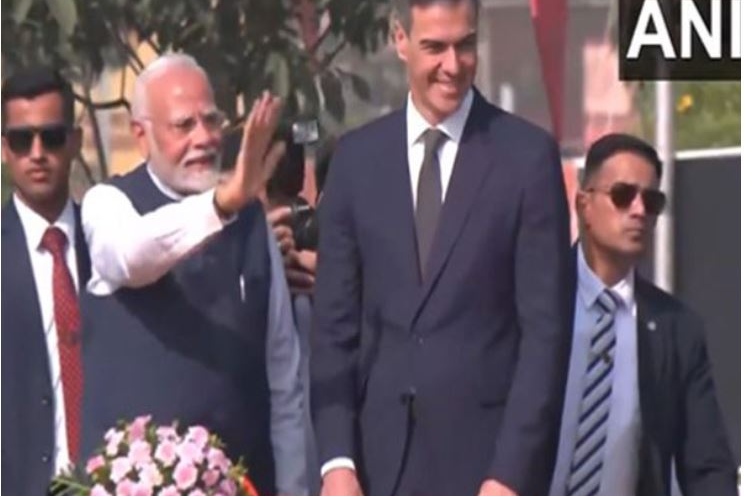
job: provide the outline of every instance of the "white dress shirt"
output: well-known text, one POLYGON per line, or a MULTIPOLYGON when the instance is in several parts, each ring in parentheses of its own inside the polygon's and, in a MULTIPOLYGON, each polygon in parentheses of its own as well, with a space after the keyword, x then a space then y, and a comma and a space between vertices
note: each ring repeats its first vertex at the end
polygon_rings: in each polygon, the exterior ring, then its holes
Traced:
POLYGON ((13 201, 24 231, 41 313, 43 327, 45 334, 53 395, 54 427, 55 443, 53 457, 55 474, 68 467, 70 461, 67 438, 63 388, 61 382, 61 372, 58 348, 58 338, 54 316, 53 291, 53 258, 50 252, 41 248, 41 240, 47 228, 54 226, 60 228, 66 236, 68 241, 65 250, 65 260, 77 291, 79 286, 75 245, 75 219, 72 202, 68 200, 59 218, 52 224, 30 208, 18 196, 13 195, 13 201))
MULTIPOLYGON (((423 136, 426 131, 432 128, 437 128, 445 134, 446 138, 437 151, 441 177, 442 202, 444 203, 450 180, 452 175, 459 146, 472 105, 474 96, 472 87, 467 93, 457 110, 440 123, 434 126, 427 121, 415 106, 410 91, 407 99, 406 114, 407 147, 408 165, 412 191, 413 209, 416 208, 418 181, 423 163, 425 148, 423 136)), ((355 465, 352 459, 347 457, 337 457, 325 462, 321 468, 321 477, 332 469, 343 468, 355 469, 355 465)))
MULTIPOLYGON (((620 300, 614 320, 616 343, 613 367, 612 389, 600 489, 598 496, 635 496, 637 479, 641 429, 640 407, 638 388, 638 373, 636 303, 634 295, 634 274, 632 270, 625 278, 610 288, 620 300)), ((580 402, 584 387, 583 379, 587 369, 591 336, 600 313, 595 303, 598 297, 606 287, 589 266, 579 244, 578 255, 578 285, 575 303, 575 314, 569 372, 564 405, 557 460, 549 496, 562 496, 566 494, 571 462, 577 434, 580 402)))
MULTIPOLYGON (((141 287, 154 283, 173 268, 177 263, 195 252, 234 219, 223 221, 216 212, 213 201, 214 190, 184 197, 165 185, 148 167, 151 179, 162 193, 177 201, 170 203, 144 215, 138 213, 127 196, 119 189, 111 185, 99 184, 89 190, 82 203, 82 221, 91 257, 91 278, 87 287, 90 293, 100 296, 111 294, 121 287, 141 287)), ((268 244, 272 275, 270 292, 266 352, 267 375, 271 398, 271 435, 278 493, 299 496, 307 495, 304 453, 304 436, 302 420, 302 385, 300 379, 300 346, 293 320, 291 302, 281 256, 267 221, 268 244)))
POLYGON ((434 127, 425 119, 414 105, 410 92, 406 108, 407 139, 409 172, 410 176, 414 209, 416 204, 417 198, 418 181, 423 163, 425 147, 423 137, 424 133, 432 127, 437 128, 445 134, 447 138, 437 151, 440 169, 442 190, 442 202, 444 203, 449 183, 453 170, 459 146, 468 116, 472 107, 473 97, 473 91, 471 88, 456 111, 434 127))

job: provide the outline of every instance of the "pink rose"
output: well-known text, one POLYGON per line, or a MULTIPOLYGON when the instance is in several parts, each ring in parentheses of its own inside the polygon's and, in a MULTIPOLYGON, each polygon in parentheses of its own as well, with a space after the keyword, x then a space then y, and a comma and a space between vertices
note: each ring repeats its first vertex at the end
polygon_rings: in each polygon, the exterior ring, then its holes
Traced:
POLYGON ((145 416, 140 416, 136 418, 129 427, 128 432, 129 436, 128 437, 129 442, 131 443, 138 440, 143 440, 145 436, 147 425, 151 421, 151 416, 147 415, 145 416))
POLYGON ((200 448, 194 443, 190 441, 185 441, 177 445, 176 452, 180 460, 184 462, 197 464, 202 462, 204 458, 204 454, 200 448))
POLYGON ((135 486, 133 482, 127 479, 125 479, 118 483, 116 487, 116 496, 134 496, 133 491, 135 486))
POLYGON ((165 440, 171 441, 175 441, 179 438, 176 429, 173 427, 158 427, 156 431, 156 435, 161 442, 165 440))
POLYGON ((177 464, 177 465, 173 473, 173 478, 178 488, 179 489, 183 490, 191 488, 197 480, 198 472, 196 468, 193 464, 182 461, 177 464))
POLYGON ((195 489, 189 493, 189 496, 206 496, 204 492, 203 491, 199 489, 195 489))
POLYGON ((170 485, 160 490, 160 491, 157 496, 180 496, 180 492, 174 485, 170 485))
POLYGON ((112 496, 102 485, 98 484, 96 484, 92 489, 90 493, 90 496, 112 496))
POLYGON ((199 448, 203 450, 207 443, 209 439, 209 433, 204 427, 200 426, 196 426, 189 428, 186 438, 191 441, 195 443, 199 448))
POLYGON ((86 473, 91 474, 99 468, 105 466, 105 459, 101 454, 92 458, 87 462, 86 467, 86 473))
POLYGON ((209 469, 215 468, 219 470, 223 473, 226 473, 229 469, 230 464, 228 460, 223 451, 217 448, 210 448, 207 455, 209 469))
POLYGON ((128 457, 130 461, 134 466, 139 467, 142 465, 151 461, 151 447, 147 441, 139 440, 132 443, 130 447, 128 457))
POLYGON ((237 487, 234 481, 228 479, 223 481, 220 485, 220 490, 225 493, 226 496, 236 496, 237 492, 237 487))
POLYGON ((202 477, 202 480, 207 487, 212 487, 218 482, 220 477, 220 473, 216 470, 207 470, 202 477))
POLYGON ((105 441, 109 441, 116 433, 120 432, 119 430, 114 428, 109 428, 104 435, 104 439, 105 441))
POLYGON ((139 474, 139 478, 140 482, 145 484, 151 487, 155 487, 160 486, 163 482, 163 477, 156 464, 154 463, 147 463, 140 468, 139 474))
POLYGON ((132 466, 130 462, 127 458, 118 458, 113 461, 111 471, 110 477, 112 482, 118 483, 132 470, 132 466))
POLYGON ((151 486, 144 484, 141 482, 135 485, 132 490, 132 496, 152 496, 153 490, 151 486))
POLYGON ((176 458, 176 446, 173 442, 169 441, 162 441, 160 445, 156 449, 155 454, 155 458, 161 462, 162 462, 165 467, 170 467, 175 462, 176 458))
POLYGON ((106 455, 112 457, 117 455, 119 450, 120 445, 124 439, 124 433, 120 431, 113 431, 109 437, 108 435, 106 450, 105 448, 106 455))

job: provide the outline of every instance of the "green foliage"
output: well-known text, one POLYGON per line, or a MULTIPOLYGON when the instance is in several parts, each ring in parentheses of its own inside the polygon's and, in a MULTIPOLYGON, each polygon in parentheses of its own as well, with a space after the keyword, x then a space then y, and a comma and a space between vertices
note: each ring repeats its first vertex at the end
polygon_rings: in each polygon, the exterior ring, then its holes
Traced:
MULTIPOLYGON (((675 98, 674 129, 675 148, 679 150, 740 146, 741 112, 740 114, 741 82, 713 82, 691 81, 689 82, 677 82, 673 84, 675 98)), ((654 133, 655 105, 655 93, 653 84, 646 83, 638 93, 638 101, 642 119, 642 134, 649 139, 653 139, 654 133)))
POLYGON ((388 2, 384 0, 185 0, 178 1, 150 0, 2 0, 3 14, 2 47, 3 69, 6 74, 19 65, 34 62, 51 63, 66 70, 78 80, 91 81, 108 65, 117 66, 128 64, 138 71, 143 67, 135 51, 136 43, 148 43, 156 52, 183 51, 192 55, 204 65, 213 77, 221 105, 234 120, 238 118, 234 101, 240 96, 248 103, 265 88, 271 88, 288 100, 288 113, 317 115, 325 109, 338 120, 344 119, 345 107, 340 87, 347 83, 360 98, 368 97, 369 91, 360 80, 333 67, 334 57, 347 45, 365 52, 376 50, 388 32, 388 2), (327 19, 322 29, 316 28, 321 19, 327 19))
MULTIPOLYGON (((242 120, 237 102, 242 99, 244 109, 249 109, 254 98, 267 87, 284 98, 286 119, 310 116, 343 122, 347 114, 343 88, 348 88, 360 99, 369 100, 369 86, 358 76, 344 71, 334 64, 337 55, 348 46, 367 54, 376 51, 388 34, 389 0, 15 0, 2 0, 2 70, 6 77, 19 66, 37 63, 52 64, 82 86, 83 92, 78 96, 93 121, 97 109, 128 106, 124 96, 112 102, 93 102, 89 94, 103 68, 129 66, 137 73, 144 67, 136 48, 147 43, 155 52, 182 51, 191 54, 206 68, 212 80, 218 105, 225 111, 233 125, 242 120)), ((107 176, 104 147, 97 133, 97 123, 93 122, 102 178, 107 176)))
POLYGON ((13 188, 10 176, 7 170, 7 166, 3 162, 1 169, 1 179, 0 200, 0 204, 4 204, 10 197, 13 188))

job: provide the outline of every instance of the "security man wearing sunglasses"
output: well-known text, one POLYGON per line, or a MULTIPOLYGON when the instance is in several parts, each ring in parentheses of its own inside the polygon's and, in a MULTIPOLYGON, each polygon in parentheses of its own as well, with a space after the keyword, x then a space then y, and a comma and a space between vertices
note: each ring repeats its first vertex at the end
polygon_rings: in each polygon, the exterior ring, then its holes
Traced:
POLYGON ((70 84, 49 68, 26 68, 16 72, 2 85, 2 159, 14 187, 12 198, 2 208, 2 391, 2 493, 23 496, 45 495, 51 477, 78 459, 82 378, 79 337, 81 333, 78 294, 89 278, 90 266, 80 220, 80 210, 69 198, 69 179, 71 163, 81 147, 81 131, 74 126, 74 97, 70 84))
POLYGON ((685 496, 736 496, 736 471, 717 400, 700 319, 678 300, 642 278, 634 269, 649 244, 657 218, 665 206, 665 196, 659 189, 662 164, 653 148, 639 139, 625 134, 610 134, 594 143, 587 154, 584 177, 575 203, 580 222, 580 239, 576 250, 577 270, 574 327, 570 367, 563 412, 558 458, 549 496, 654 496, 670 494, 671 462, 675 463, 679 486, 685 496))

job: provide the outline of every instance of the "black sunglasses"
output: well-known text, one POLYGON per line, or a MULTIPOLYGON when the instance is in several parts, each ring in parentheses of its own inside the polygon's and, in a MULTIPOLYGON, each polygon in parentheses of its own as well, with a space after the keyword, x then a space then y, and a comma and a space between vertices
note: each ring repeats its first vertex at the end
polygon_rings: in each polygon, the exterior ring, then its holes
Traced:
POLYGON ((595 192, 599 192, 607 194, 616 208, 623 210, 628 209, 639 193, 645 210, 650 215, 659 215, 664 209, 666 202, 666 195, 661 191, 654 189, 644 189, 637 185, 621 182, 619 182, 612 185, 609 189, 605 190, 594 188, 587 188, 586 191, 595 192))
POLYGON ((49 126, 17 128, 7 129, 3 131, 3 135, 6 139, 9 147, 15 154, 25 154, 29 152, 32 146, 34 138, 37 134, 40 137, 42 146, 48 151, 56 151, 63 147, 66 143, 70 128, 63 124, 54 124, 49 126))

